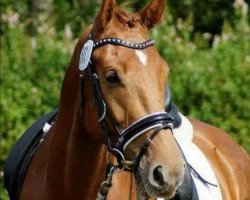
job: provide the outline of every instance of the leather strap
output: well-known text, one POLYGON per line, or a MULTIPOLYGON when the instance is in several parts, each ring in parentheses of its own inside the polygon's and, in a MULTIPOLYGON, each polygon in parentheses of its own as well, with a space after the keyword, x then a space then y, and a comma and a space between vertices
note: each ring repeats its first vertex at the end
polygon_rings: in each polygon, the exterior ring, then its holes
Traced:
POLYGON ((133 171, 136 172, 137 172, 139 164, 143 155, 145 154, 152 141, 158 134, 161 130, 166 129, 171 129, 172 131, 172 126, 169 124, 164 124, 155 130, 154 131, 152 135, 148 138, 147 139, 142 145, 141 149, 138 155, 137 156, 135 163, 133 167, 133 171))
POLYGON ((121 39, 113 38, 104 38, 100 40, 99 39, 96 43, 95 41, 93 48, 95 49, 99 47, 103 46, 107 44, 117 45, 122 46, 129 48, 140 50, 145 49, 149 47, 154 45, 155 43, 155 41, 153 40, 148 40, 142 43, 135 43, 127 41, 121 39))
POLYGON ((119 137, 118 139, 117 148, 123 151, 124 152, 126 148, 129 144, 131 142, 138 137, 148 131, 154 129, 158 130, 158 127, 162 127, 164 123, 165 124, 171 124, 172 129, 173 127, 172 123, 174 119, 174 118, 166 112, 161 112, 163 113, 155 113, 151 115, 145 117, 134 123, 124 131, 122 133, 119 137))

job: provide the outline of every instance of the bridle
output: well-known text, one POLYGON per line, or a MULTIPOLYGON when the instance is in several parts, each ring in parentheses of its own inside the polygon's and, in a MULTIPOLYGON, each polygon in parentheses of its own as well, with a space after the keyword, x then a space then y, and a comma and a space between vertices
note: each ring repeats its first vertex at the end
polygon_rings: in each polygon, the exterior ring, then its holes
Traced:
MULTIPOLYGON (((81 102, 83 101, 83 78, 85 71, 91 81, 94 91, 97 108, 99 116, 99 123, 102 130, 103 135, 105 143, 108 149, 108 152, 112 154, 117 158, 118 165, 114 167, 123 170, 130 171, 136 173, 141 159, 144 154, 152 141, 159 132, 164 129, 168 129, 172 130, 174 127, 174 121, 178 113, 177 107, 173 107, 170 112, 159 112, 151 114, 140 119, 121 132, 117 127, 113 119, 110 115, 109 110, 105 102, 100 86, 97 73, 95 67, 92 62, 92 55, 93 51, 100 47, 108 44, 121 46, 132 49, 141 50, 151 47, 155 44, 154 40, 148 40, 142 43, 134 43, 126 41, 121 39, 113 38, 104 38, 95 42, 94 42, 92 38, 92 34, 90 34, 87 41, 84 45, 81 53, 80 60, 79 68, 80 72, 80 84, 81 102), (136 159, 132 161, 125 158, 124 153, 128 145, 137 138, 148 131, 152 131, 152 134, 143 143, 141 149, 138 154, 136 159), (110 136, 110 125, 113 127, 112 130, 116 131, 117 137, 114 142, 110 136)), ((112 167, 108 174, 114 171, 112 167)), ((81 110, 83 110, 83 104, 81 103, 81 110)))

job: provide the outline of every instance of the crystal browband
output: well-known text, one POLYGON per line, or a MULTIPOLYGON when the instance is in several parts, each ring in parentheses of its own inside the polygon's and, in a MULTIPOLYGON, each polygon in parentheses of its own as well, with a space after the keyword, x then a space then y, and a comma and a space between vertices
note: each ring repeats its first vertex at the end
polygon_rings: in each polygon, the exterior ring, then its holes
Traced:
POLYGON ((98 40, 98 41, 94 43, 93 49, 95 49, 99 47, 103 46, 107 44, 119 45, 134 49, 142 50, 154 45, 155 43, 155 41, 153 40, 147 40, 146 42, 140 43, 134 43, 126 41, 121 39, 113 38, 103 38, 105 39, 98 40))

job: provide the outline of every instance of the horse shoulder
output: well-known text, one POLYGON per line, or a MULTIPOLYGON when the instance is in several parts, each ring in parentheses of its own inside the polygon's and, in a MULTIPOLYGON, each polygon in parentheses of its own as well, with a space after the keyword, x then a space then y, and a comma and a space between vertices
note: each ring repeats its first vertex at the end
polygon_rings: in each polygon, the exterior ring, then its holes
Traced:
POLYGON ((219 182, 221 190, 223 195, 223 199, 241 200, 250 198, 250 187, 249 183, 250 177, 250 159, 247 153, 237 143, 233 141, 227 133, 220 129, 205 123, 192 119, 190 120, 193 126, 194 134, 193 141, 201 150, 204 153, 213 169, 219 182))
POLYGON ((49 154, 50 145, 51 137, 52 136, 48 135, 37 151, 32 159, 30 164, 29 165, 25 179, 22 186, 22 190, 20 195, 20 199, 27 200, 43 200, 47 198, 44 195, 46 194, 46 183, 45 185, 46 177, 47 173, 46 173, 49 154))

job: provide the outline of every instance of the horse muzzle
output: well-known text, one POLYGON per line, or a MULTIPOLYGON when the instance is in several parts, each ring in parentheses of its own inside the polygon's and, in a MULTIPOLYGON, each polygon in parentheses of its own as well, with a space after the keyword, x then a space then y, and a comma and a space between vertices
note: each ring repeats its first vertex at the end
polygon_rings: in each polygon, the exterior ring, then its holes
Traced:
POLYGON ((178 188, 182 183, 184 178, 185 170, 185 163, 182 157, 177 145, 175 141, 170 133, 170 130, 161 130, 160 132, 150 145, 138 164, 138 168, 136 172, 136 177, 138 188, 142 194, 147 197, 155 198, 160 197, 166 199, 172 198, 175 194, 178 188))

